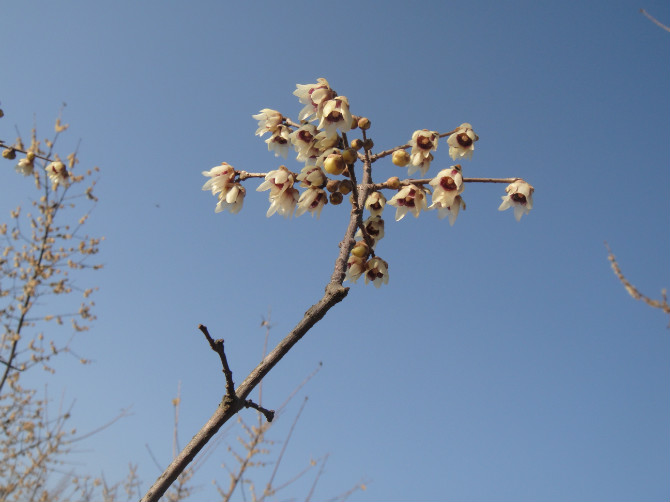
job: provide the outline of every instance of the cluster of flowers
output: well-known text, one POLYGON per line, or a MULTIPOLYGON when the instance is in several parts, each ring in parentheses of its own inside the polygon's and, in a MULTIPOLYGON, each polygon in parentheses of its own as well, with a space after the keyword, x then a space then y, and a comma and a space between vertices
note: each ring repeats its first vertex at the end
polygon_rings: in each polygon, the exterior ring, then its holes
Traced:
MULTIPOLYGON (((353 173, 348 172, 357 160, 362 159, 369 164, 390 153, 371 155, 373 143, 364 133, 370 126, 370 120, 350 114, 348 98, 336 94, 325 79, 321 78, 314 84, 298 84, 294 94, 304 106, 299 114, 299 123, 295 123, 277 111, 267 108, 252 116, 258 123, 257 136, 269 135, 265 142, 276 156, 287 157, 290 145, 296 151, 298 161, 305 164, 300 173, 293 173, 283 166, 266 174, 257 191, 269 191, 268 218, 276 213, 288 218, 306 213, 319 216, 326 203, 339 204, 353 188, 353 173), (355 139, 349 144, 345 133, 356 128, 363 130, 363 140, 355 139), (345 175, 345 180, 329 179, 327 175, 337 176, 345 175), (302 195, 295 187, 296 182, 303 189, 302 195), (366 154, 358 153, 362 148, 366 154)), ((421 211, 437 209, 439 218, 448 217, 452 226, 465 203, 460 195, 465 190, 461 164, 441 170, 434 178, 421 180, 390 178, 384 186, 398 191, 387 203, 396 208, 395 220, 400 221, 409 211, 417 218, 421 211), (428 194, 432 196, 431 206, 427 200, 428 194)), ((471 159, 478 137, 470 124, 464 123, 451 132, 443 134, 425 129, 414 132, 409 143, 392 150, 392 161, 396 166, 407 167, 409 176, 419 171, 424 177, 429 169, 440 139, 446 136, 450 157, 454 160, 471 159)), ((388 281, 388 264, 374 254, 374 247, 384 234, 384 222, 381 216, 386 199, 380 191, 374 191, 366 198, 365 207, 371 214, 357 234, 360 240, 355 243, 348 261, 347 279, 355 282, 363 275, 377 287, 388 281)), ((240 184, 240 180, 263 175, 243 176, 226 162, 201 174, 210 178, 202 187, 218 197, 216 212, 227 210, 235 214, 241 210, 246 191, 240 184)), ((508 186, 499 210, 513 208, 517 221, 532 208, 533 187, 521 179, 517 179, 508 186)))
MULTIPOLYGON (((53 189, 55 189, 60 185, 67 186, 70 180, 69 174, 66 166, 60 159, 49 163, 45 168, 47 174, 52 183, 53 189)), ((27 151, 25 157, 21 158, 15 168, 18 173, 28 177, 34 174, 36 154, 32 151, 27 151)), ((2 155, 4 158, 12 160, 16 158, 17 147, 9 147, 3 150, 2 155)))

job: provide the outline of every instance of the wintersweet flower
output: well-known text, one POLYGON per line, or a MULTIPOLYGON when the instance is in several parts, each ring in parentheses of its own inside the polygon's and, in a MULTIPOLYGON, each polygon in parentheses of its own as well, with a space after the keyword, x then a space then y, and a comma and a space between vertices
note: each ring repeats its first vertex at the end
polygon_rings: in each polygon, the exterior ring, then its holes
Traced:
POLYGON ((299 181, 301 187, 309 188, 310 187, 315 187, 319 188, 323 187, 326 183, 327 178, 320 168, 314 165, 306 165, 297 176, 297 181, 299 181))
MULTIPOLYGON (((372 215, 363 222, 363 225, 367 233, 373 241, 373 247, 376 246, 377 242, 384 237, 384 221, 380 215, 372 215)), ((363 239, 363 235, 360 228, 355 235, 355 239, 363 239)))
POLYGON ((455 221, 461 206, 466 207, 460 196, 464 189, 462 174, 460 165, 456 165, 442 171, 429 183, 433 188, 432 203, 429 209, 438 209, 438 214, 439 218, 443 218, 448 215, 451 226, 455 221))
POLYGON ((352 254, 348 257, 347 266, 347 270, 345 279, 354 283, 358 280, 365 270, 365 265, 366 261, 365 258, 359 257, 352 254))
POLYGON ((270 190, 270 198, 275 196, 281 194, 293 186, 295 180, 293 174, 286 167, 282 165, 277 170, 271 171, 265 176, 265 181, 255 190, 260 191, 270 190))
POLYGON ((448 215, 449 217, 449 222, 452 227, 455 222, 459 212, 461 208, 465 210, 466 205, 461 196, 457 195, 447 206, 445 202, 438 201, 433 203, 429 209, 436 208, 438 209, 438 217, 443 218, 448 215))
POLYGON ((331 89, 327 80, 323 78, 318 78, 316 84, 296 84, 296 90, 292 93, 298 97, 300 102, 306 105, 299 113, 299 120, 311 121, 316 118, 320 119, 319 108, 322 102, 327 101, 335 97, 336 93, 331 89))
POLYGON ((47 165, 46 172, 52 182, 54 189, 58 187, 59 184, 67 184, 69 177, 66 167, 63 162, 59 161, 54 161, 47 165))
POLYGON ((340 137, 336 134, 329 136, 326 131, 321 131, 316 135, 315 140, 316 141, 315 146, 321 152, 328 149, 335 147, 339 142, 340 137))
POLYGON ((259 114, 253 115, 251 117, 258 121, 258 128, 255 133, 255 135, 262 136, 268 132, 273 133, 276 129, 283 121, 284 119, 281 113, 275 110, 266 108, 261 110, 259 114))
POLYGON ((288 188, 283 191, 278 193, 274 196, 271 194, 269 199, 271 203, 270 207, 267 212, 266 216, 271 217, 275 212, 287 218, 291 218, 293 214, 298 198, 299 192, 294 188, 288 188))
POLYGON ((427 208, 426 195, 426 190, 413 184, 410 184, 400 189, 397 193, 388 203, 396 207, 397 208, 395 218, 397 222, 403 219, 407 212, 411 211, 414 216, 418 218, 419 214, 423 208, 424 212, 427 208))
POLYGON ((235 172, 234 167, 224 162, 220 165, 214 167, 208 171, 202 171, 203 176, 208 176, 212 179, 207 180, 201 190, 211 190, 213 196, 220 192, 226 192, 235 176, 235 172))
POLYGON ((474 144, 479 138, 472 129, 472 126, 468 123, 463 123, 448 137, 447 142, 449 146, 449 154, 452 159, 455 160, 462 158, 471 159, 474 149, 474 144))
POLYGON ((296 216, 300 216, 307 211, 313 214, 312 216, 316 215, 317 219, 320 217, 320 214, 323 207, 328 201, 328 197, 324 189, 311 187, 303 192, 298 201, 296 212, 296 216))
POLYGON ((352 121, 352 116, 349 110, 349 106, 348 99, 342 95, 324 102, 319 105, 320 115, 320 121, 317 128, 325 131, 328 137, 337 136, 337 128, 342 132, 346 132, 351 129, 352 121))
POLYGON ((291 131, 286 125, 278 125, 273 132, 271 136, 264 141, 268 144, 268 151, 274 151, 276 157, 281 155, 282 157, 286 158, 288 154, 288 149, 290 142, 290 137, 291 131))
POLYGON ((439 138, 439 134, 434 131, 418 130, 413 133, 412 138, 409 143, 412 147, 410 158, 411 163, 408 169, 408 174, 411 175, 418 170, 421 170, 422 175, 425 175, 433 158, 431 152, 437 149, 439 138))
POLYGON ((524 214, 528 214, 532 208, 532 195, 535 188, 523 180, 519 179, 506 187, 507 196, 502 197, 503 201, 499 207, 500 212, 513 206, 516 220, 519 221, 524 214))
POLYGON ((16 172, 25 176, 32 175, 34 170, 34 165, 33 160, 26 157, 19 160, 18 164, 15 168, 16 172))
POLYGON ((244 198, 247 190, 238 183, 234 183, 227 191, 222 191, 219 195, 219 200, 216 206, 215 211, 216 213, 228 210, 232 214, 237 214, 242 209, 244 198))
POLYGON ((388 284, 389 277, 388 272, 388 263, 382 259, 376 256, 367 261, 365 265, 365 278, 366 284, 370 281, 372 281, 375 287, 379 288, 383 282, 383 284, 388 284))
POLYGON ((365 202, 365 208, 369 210, 372 216, 381 216, 381 215, 386 204, 386 199, 384 195, 380 192, 375 191, 369 194, 365 202))
POLYGON ((317 157, 320 154, 316 138, 318 133, 315 125, 311 124, 305 124, 290 134, 290 140, 297 154, 297 161, 306 162, 317 157))

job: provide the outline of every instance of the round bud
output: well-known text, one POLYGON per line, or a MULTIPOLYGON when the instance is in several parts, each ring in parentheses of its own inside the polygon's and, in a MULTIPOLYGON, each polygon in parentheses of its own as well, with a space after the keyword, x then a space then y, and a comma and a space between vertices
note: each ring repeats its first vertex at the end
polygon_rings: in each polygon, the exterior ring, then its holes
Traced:
POLYGON ((1 108, 0 110, 0 117, 1 119, 4 115, 4 112, 1 108))
POLYGON ((395 150, 392 155, 392 162, 396 165, 400 167, 404 167, 408 165, 410 161, 410 155, 407 151, 403 150, 395 150))
POLYGON ((343 180, 342 180, 339 186, 339 192, 345 195, 349 194, 352 191, 353 187, 351 180, 347 179, 343 180))
POLYGON ((339 192, 335 192, 330 195, 329 199, 331 204, 336 205, 338 205, 342 203, 343 199, 343 195, 339 192))
POLYGON ((352 116, 352 122, 350 128, 352 130, 357 128, 358 126, 358 118, 360 118, 356 116, 352 116))
POLYGON ((334 175, 341 175, 346 167, 346 164, 341 154, 329 154, 324 162, 324 168, 327 173, 334 175))
POLYGON ((352 148, 347 148, 342 152, 342 156, 346 164, 353 164, 358 158, 356 151, 352 148))
POLYGON ((351 144, 351 148, 352 148, 357 151, 361 149, 363 146, 363 142, 361 139, 355 138, 357 139, 352 140, 351 144))
POLYGON ((339 186, 341 182, 342 181, 336 180, 328 180, 326 187, 328 191, 328 192, 333 193, 339 190, 339 186))
POLYGON ((27 151, 26 157, 29 162, 33 162, 33 161, 35 157, 35 153, 31 151, 29 151, 28 153, 27 151))
POLYGON ((16 155, 14 148, 5 148, 7 149, 3 150, 2 155, 3 157, 10 160, 15 159, 16 155))
POLYGON ((357 241, 352 249, 351 254, 357 257, 362 258, 367 258, 369 254, 369 248, 366 243, 362 241, 357 241))
POLYGON ((390 177, 386 182, 386 186, 387 184, 388 188, 396 190, 399 189, 400 185, 399 181, 400 181, 398 177, 390 177))
POLYGON ((362 130, 366 130, 370 128, 371 124, 370 120, 365 117, 363 117, 358 120, 358 125, 362 130))
POLYGON ((369 138, 364 141, 364 149, 369 151, 370 150, 374 147, 374 143, 371 138, 369 138))

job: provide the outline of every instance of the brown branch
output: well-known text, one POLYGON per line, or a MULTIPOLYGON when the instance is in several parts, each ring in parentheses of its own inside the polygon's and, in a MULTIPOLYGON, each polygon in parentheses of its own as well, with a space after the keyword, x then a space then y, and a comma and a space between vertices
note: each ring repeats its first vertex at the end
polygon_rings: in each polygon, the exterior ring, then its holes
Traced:
POLYGON ((640 13, 644 15, 655 24, 664 30, 670 32, 670 27, 667 26, 662 23, 648 13, 647 13, 645 9, 640 9, 640 13))
POLYGON ((226 384, 226 396, 234 397, 235 393, 232 372, 228 364, 224 349, 224 340, 220 339, 214 340, 210 335, 206 326, 201 324, 197 327, 205 336, 212 350, 218 354, 221 360, 222 370, 225 376, 226 384))
POLYGON ((247 400, 243 403, 245 408, 251 408, 256 410, 263 414, 268 422, 272 422, 274 418, 275 414, 275 410, 269 410, 257 404, 251 400, 247 400))
MULTIPOLYGON (((345 298, 349 289, 342 286, 344 273, 341 281, 332 281, 326 286, 324 295, 319 301, 307 310, 304 316, 298 323, 245 379, 235 392, 234 397, 226 396, 208 421, 195 435, 142 498, 142 502, 157 502, 169 487, 186 468, 195 457, 224 424, 245 406, 247 397, 267 374, 314 325, 326 315, 327 311, 345 298)), ((355 228, 355 221, 347 230, 343 242, 353 241, 353 235, 355 228)), ((345 254, 344 262, 346 266, 346 258, 351 248, 346 246, 341 246, 340 255, 345 254)), ((337 268, 341 260, 338 256, 337 268)))
POLYGON ((604 243, 608 251, 608 259, 611 263, 612 268, 616 276, 623 285, 627 292, 636 300, 641 300, 651 307, 661 309, 665 314, 670 314, 670 304, 668 304, 667 294, 665 289, 661 290, 662 300, 654 300, 643 294, 629 282, 623 274, 607 242, 604 243))

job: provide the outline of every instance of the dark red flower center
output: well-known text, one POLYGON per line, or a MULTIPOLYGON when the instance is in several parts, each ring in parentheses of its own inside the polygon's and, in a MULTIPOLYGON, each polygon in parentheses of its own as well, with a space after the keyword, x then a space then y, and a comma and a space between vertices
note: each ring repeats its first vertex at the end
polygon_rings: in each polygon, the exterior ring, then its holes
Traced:
POLYGON ((515 193, 510 196, 513 201, 522 205, 526 205, 527 201, 526 196, 523 194, 519 193, 515 193))
POLYGON ((456 137, 458 144, 462 147, 466 148, 471 146, 473 142, 473 141, 468 134, 464 133, 459 133, 456 137))

